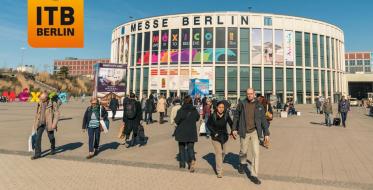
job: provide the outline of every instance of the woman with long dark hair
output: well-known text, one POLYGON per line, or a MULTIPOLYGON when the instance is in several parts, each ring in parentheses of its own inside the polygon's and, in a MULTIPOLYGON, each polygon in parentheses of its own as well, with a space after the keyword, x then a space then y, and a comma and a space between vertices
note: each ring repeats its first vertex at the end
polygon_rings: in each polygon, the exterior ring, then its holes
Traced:
POLYGON ((224 156, 225 158, 226 143, 228 140, 229 136, 227 130, 227 123, 231 127, 231 131, 233 126, 233 122, 227 111, 226 111, 224 102, 221 101, 217 103, 217 107, 211 115, 207 122, 207 126, 211 134, 212 144, 214 148, 215 152, 215 161, 216 165, 215 167, 217 174, 217 178, 222 178, 223 168, 222 169, 223 164, 224 156))
POLYGON ((196 122, 199 120, 200 116, 193 104, 192 98, 189 96, 184 97, 184 102, 182 106, 178 111, 174 120, 177 126, 175 130, 175 140, 178 141, 179 151, 179 168, 186 168, 186 162, 188 162, 190 172, 195 172, 195 167, 196 161, 194 149, 194 144, 198 141, 197 130, 196 122))

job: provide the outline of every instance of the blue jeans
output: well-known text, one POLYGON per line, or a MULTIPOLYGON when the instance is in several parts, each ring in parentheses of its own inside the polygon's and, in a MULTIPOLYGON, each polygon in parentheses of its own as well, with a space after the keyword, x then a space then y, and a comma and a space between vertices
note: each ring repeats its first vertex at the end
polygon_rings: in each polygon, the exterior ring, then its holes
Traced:
POLYGON ((178 143, 179 149, 179 161, 181 164, 185 164, 185 162, 191 162, 192 160, 196 160, 195 156, 194 147, 194 142, 180 142, 178 143))
POLYGON ((88 139, 89 147, 89 152, 94 152, 94 149, 98 149, 99 145, 100 137, 100 128, 98 127, 96 128, 88 128, 88 133, 89 141, 88 139))
POLYGON ((331 114, 329 113, 325 113, 325 123, 327 126, 331 126, 332 124, 331 114))
POLYGON ((321 110, 320 111, 320 107, 317 107, 317 114, 319 114, 321 110))
POLYGON ((345 124, 347 117, 347 112, 341 112, 342 125, 345 127, 346 126, 346 122, 345 124))

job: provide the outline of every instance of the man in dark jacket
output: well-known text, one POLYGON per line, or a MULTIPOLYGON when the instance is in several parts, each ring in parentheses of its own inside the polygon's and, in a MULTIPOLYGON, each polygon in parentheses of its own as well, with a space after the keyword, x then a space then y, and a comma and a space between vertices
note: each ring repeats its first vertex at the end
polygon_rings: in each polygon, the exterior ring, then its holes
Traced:
POLYGON ((142 119, 142 113, 141 106, 140 102, 136 100, 136 97, 134 93, 130 93, 130 98, 123 106, 123 121, 125 124, 125 130, 124 132, 126 137, 126 141, 128 140, 132 131, 132 138, 127 146, 127 148, 128 148, 135 145, 135 140, 137 136, 138 131, 141 119, 142 119))
POLYGON ((247 94, 247 98, 240 102, 237 107, 234 118, 233 131, 233 135, 237 136, 238 133, 240 137, 240 163, 238 171, 242 174, 244 173, 244 166, 246 166, 248 149, 250 148, 251 156, 251 165, 250 169, 251 173, 251 177, 250 178, 252 182, 258 185, 262 182, 257 178, 258 173, 259 163, 259 144, 258 133, 257 131, 262 127, 265 138, 264 136, 264 141, 267 142, 269 141, 269 131, 265 116, 265 110, 263 106, 255 99, 255 92, 253 88, 248 88, 246 92, 247 94))
POLYGON ((153 123, 152 115, 155 109, 154 97, 151 93, 146 101, 145 106, 145 116, 144 120, 146 121, 146 124, 153 123))
POLYGON ((350 111, 350 104, 348 100, 346 100, 345 96, 343 96, 341 101, 339 102, 338 107, 338 111, 341 115, 342 123, 343 127, 346 127, 346 123, 347 115, 348 111, 350 111))
POLYGON ((109 105, 110 110, 111 108, 112 114, 112 120, 116 119, 115 118, 116 112, 119 107, 119 102, 115 97, 115 95, 112 95, 109 105))

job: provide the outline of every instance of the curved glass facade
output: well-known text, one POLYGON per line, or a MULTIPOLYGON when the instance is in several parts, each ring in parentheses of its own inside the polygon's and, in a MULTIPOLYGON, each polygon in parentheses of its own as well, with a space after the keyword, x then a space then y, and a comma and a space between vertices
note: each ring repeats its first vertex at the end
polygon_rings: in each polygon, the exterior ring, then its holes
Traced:
POLYGON ((337 27, 318 21, 296 17, 278 15, 239 13, 216 13, 212 16, 208 13, 157 17, 139 20, 119 26, 113 32, 111 62, 128 64, 129 71, 127 83, 127 92, 133 92, 139 95, 155 92, 171 95, 185 95, 189 88, 189 80, 193 78, 209 79, 210 85, 210 93, 222 98, 236 99, 245 96, 245 88, 250 87, 255 88, 256 92, 265 96, 276 95, 283 103, 288 98, 292 98, 298 103, 313 103, 315 97, 320 96, 330 97, 336 101, 344 92, 342 80, 344 65, 344 45, 343 32, 337 27), (187 19, 189 25, 185 25, 187 19), (157 21, 158 25, 153 24, 157 21))

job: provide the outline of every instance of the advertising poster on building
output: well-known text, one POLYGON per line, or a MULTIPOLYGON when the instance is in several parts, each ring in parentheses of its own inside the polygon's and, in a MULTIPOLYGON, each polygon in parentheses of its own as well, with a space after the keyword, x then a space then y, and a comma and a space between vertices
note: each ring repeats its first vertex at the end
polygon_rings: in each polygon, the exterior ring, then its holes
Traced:
POLYGON ((228 63, 233 64, 237 64, 237 53, 238 37, 237 28, 228 28, 228 48, 227 52, 228 59, 228 63))
POLYGON ((252 29, 252 64, 257 65, 261 65, 262 57, 262 30, 260 29, 252 29))
POLYGON ((276 30, 275 33, 275 64, 278 65, 283 65, 284 63, 284 49, 283 45, 284 41, 284 34, 282 30, 276 30))
POLYGON ((114 93, 119 96, 123 96, 125 95, 126 87, 126 81, 127 75, 126 70, 127 66, 123 64, 103 63, 97 63, 95 66, 95 88, 96 96, 100 98, 110 93, 114 93))
POLYGON ((267 65, 272 65, 273 63, 273 52, 274 54, 273 47, 273 30, 269 29, 264 29, 264 37, 263 35, 264 41, 264 45, 263 49, 264 57, 264 64, 267 65))
POLYGON ((190 79, 189 88, 189 93, 191 96, 200 95, 209 95, 209 80, 207 79, 190 79))
MULTIPOLYGON (((209 81, 213 81, 214 81, 213 72, 213 67, 196 67, 192 68, 191 78, 204 79, 209 79, 209 81)), ((209 88, 209 90, 211 90, 213 89, 212 82, 211 82, 209 88)))
POLYGON ((285 37, 284 52, 285 62, 287 66, 293 66, 294 64, 294 33, 291 31, 285 31, 285 37))

